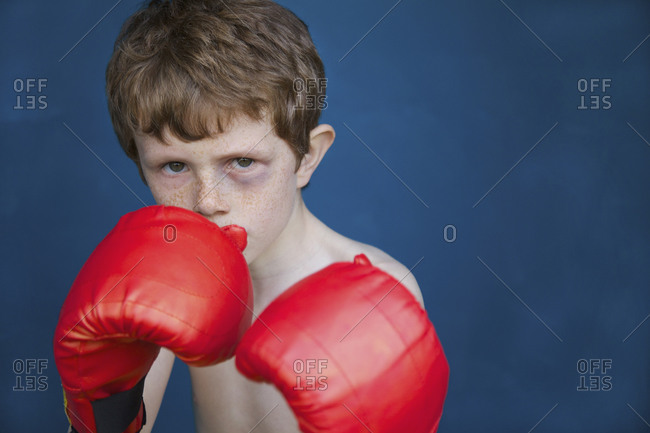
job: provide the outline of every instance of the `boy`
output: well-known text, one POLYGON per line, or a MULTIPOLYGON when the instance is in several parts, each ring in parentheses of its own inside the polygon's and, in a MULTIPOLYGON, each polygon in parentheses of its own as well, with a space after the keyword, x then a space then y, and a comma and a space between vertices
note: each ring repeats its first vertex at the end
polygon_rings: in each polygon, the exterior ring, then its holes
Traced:
MULTIPOLYGON (((365 254, 370 262, 402 283, 422 306, 422 294, 408 269, 378 249, 349 239, 331 230, 310 213, 302 199, 300 190, 305 187, 336 136, 332 126, 317 123, 321 112, 318 103, 325 95, 324 68, 304 23, 286 9, 268 0, 177 0, 153 1, 125 22, 106 72, 109 109, 118 139, 128 156, 134 161, 157 203, 191 209, 220 226, 236 224, 246 229, 249 243, 243 253, 252 277, 255 318, 284 291, 298 281, 335 262, 350 262, 357 254, 365 254)), ((298 421, 281 393, 274 386, 250 381, 237 371, 233 359, 211 367, 190 367, 197 432, 299 432, 298 421)), ((144 394, 147 422, 142 432, 152 431, 175 358, 173 353, 163 348, 145 380, 144 394)))

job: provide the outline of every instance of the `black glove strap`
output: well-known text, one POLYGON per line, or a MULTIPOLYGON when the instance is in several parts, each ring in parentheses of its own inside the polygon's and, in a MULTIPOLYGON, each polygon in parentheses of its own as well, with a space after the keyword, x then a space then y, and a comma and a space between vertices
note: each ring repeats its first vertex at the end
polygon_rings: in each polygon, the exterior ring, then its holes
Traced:
MULTIPOLYGON (((130 389, 99 400, 93 401, 92 406, 95 418, 95 422, 97 433, 121 433, 125 431, 137 416, 142 404, 143 410, 143 427, 146 422, 146 413, 143 400, 144 378, 136 385, 130 389)), ((71 433, 78 433, 72 426, 71 433)))

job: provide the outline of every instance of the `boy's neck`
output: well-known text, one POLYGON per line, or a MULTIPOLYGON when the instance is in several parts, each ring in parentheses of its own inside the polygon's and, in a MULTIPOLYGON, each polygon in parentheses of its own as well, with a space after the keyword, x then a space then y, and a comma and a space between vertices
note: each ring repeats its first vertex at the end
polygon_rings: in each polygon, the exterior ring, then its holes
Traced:
POLYGON ((251 275, 256 291, 283 290, 288 287, 277 288, 278 285, 290 284, 301 278, 304 273, 310 271, 314 263, 319 262, 318 257, 322 246, 321 239, 324 226, 307 208, 300 194, 298 194, 292 214, 285 228, 273 244, 249 265, 251 275))

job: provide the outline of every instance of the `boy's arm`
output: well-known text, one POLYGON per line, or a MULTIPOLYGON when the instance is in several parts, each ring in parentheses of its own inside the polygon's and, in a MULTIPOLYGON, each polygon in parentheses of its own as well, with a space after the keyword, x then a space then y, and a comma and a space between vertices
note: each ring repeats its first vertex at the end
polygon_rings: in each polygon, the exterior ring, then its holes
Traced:
POLYGON ((146 423, 141 432, 142 433, 151 433, 160 408, 166 387, 174 364, 175 356, 169 349, 162 348, 157 358, 147 376, 145 381, 143 397, 146 411, 146 423))

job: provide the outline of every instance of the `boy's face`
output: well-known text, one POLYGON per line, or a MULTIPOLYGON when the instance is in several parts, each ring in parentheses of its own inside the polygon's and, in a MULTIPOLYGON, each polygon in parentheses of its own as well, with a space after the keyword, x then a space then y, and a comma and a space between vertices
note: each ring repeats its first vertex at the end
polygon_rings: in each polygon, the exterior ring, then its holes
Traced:
POLYGON ((157 203, 176 206, 196 211, 220 226, 236 224, 245 228, 248 234, 248 245, 244 252, 245 259, 251 263, 266 251, 285 229, 293 211, 297 196, 296 158, 287 143, 275 135, 273 125, 266 121, 253 121, 247 118, 239 118, 233 122, 227 131, 212 138, 186 143, 166 133, 164 143, 150 135, 136 134, 135 140, 145 178, 157 203))

